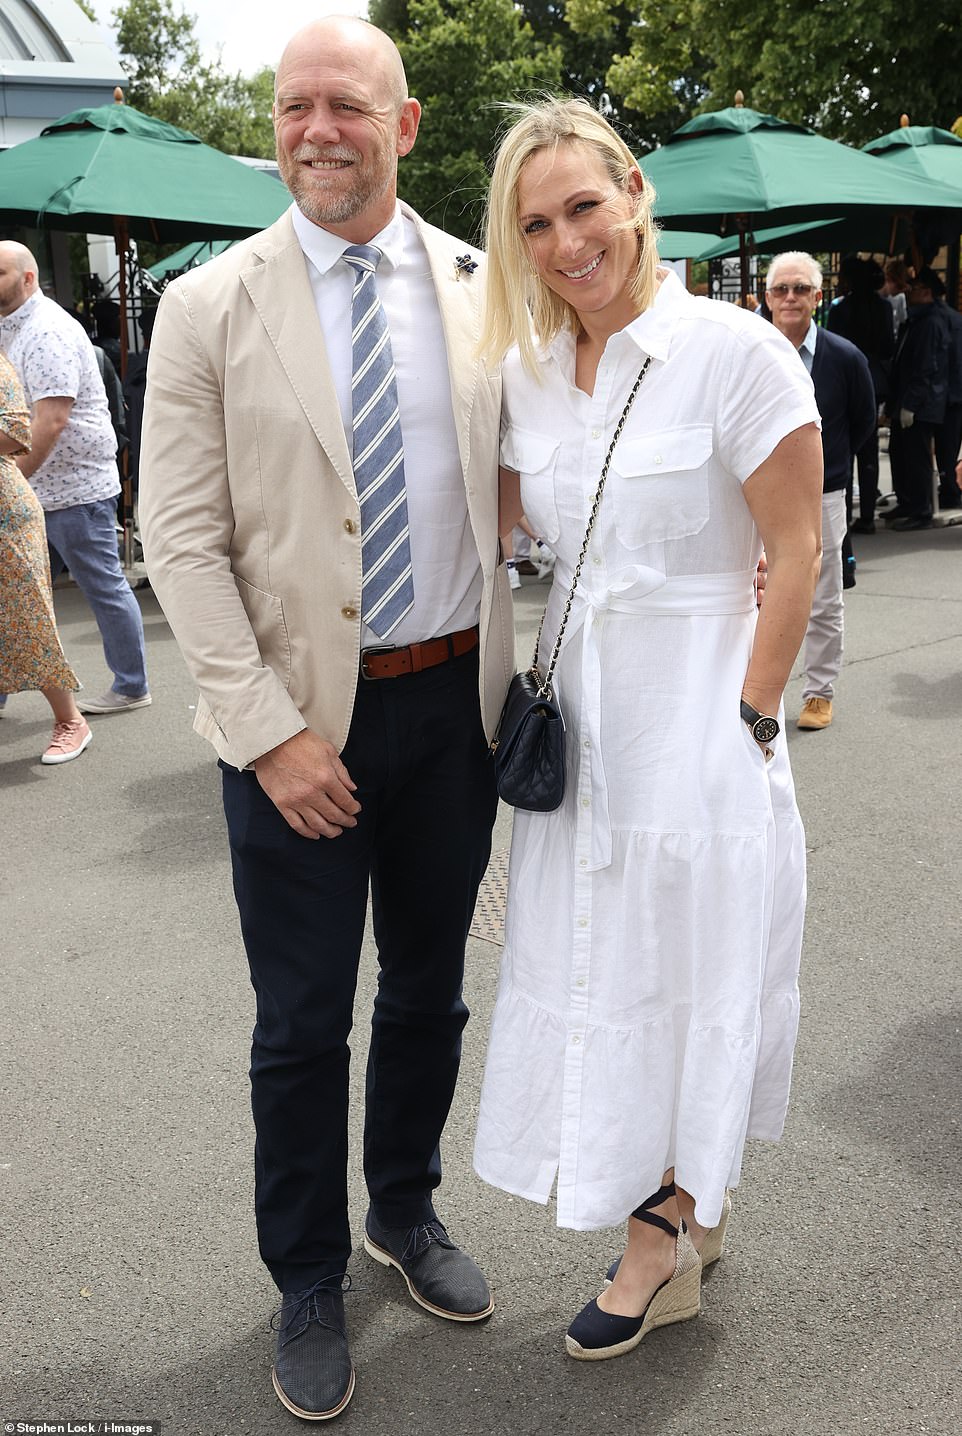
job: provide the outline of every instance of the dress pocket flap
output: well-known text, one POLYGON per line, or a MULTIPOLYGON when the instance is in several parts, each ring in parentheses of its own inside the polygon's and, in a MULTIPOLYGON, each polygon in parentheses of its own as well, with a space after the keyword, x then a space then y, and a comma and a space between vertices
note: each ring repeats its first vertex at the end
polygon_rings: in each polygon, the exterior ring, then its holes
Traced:
POLYGON ((554 470, 560 445, 558 441, 548 436, 513 426, 506 431, 501 443, 501 465, 518 473, 533 475, 554 470))
POLYGON ((711 458, 713 443, 713 433, 711 425, 691 425, 619 441, 613 459, 613 467, 624 477, 661 474, 682 471, 694 471, 703 467, 711 458))

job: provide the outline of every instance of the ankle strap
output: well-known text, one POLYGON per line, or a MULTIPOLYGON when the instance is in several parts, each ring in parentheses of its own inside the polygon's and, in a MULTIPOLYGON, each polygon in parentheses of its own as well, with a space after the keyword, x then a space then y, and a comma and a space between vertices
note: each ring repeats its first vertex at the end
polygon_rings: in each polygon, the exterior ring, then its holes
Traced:
POLYGON ((672 1182, 663 1186, 648 1198, 630 1214, 637 1219, 658 1227, 674 1238, 678 1237, 678 1228, 661 1215, 649 1209, 662 1205, 666 1201, 675 1196, 676 1192, 675 1184, 672 1182))

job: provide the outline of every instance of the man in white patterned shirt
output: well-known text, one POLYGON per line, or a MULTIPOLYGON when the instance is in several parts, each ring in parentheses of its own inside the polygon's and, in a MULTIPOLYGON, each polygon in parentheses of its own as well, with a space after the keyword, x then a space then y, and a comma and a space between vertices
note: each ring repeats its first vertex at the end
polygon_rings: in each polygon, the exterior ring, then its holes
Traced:
POLYGON ((146 670, 143 625, 139 606, 120 565, 116 533, 116 498, 120 488, 116 459, 116 441, 93 346, 77 321, 39 291, 37 260, 22 244, 3 241, 0 245, 0 343, 20 377, 31 412, 32 449, 17 460, 44 508, 52 576, 68 568, 90 605, 102 637, 107 664, 114 673, 114 684, 102 697, 78 702, 84 713, 118 713, 150 704, 146 670))

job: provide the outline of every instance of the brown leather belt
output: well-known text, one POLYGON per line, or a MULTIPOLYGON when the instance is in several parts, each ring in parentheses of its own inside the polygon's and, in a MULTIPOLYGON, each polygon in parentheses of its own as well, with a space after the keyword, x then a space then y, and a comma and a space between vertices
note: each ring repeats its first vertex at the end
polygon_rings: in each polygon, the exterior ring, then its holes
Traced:
POLYGON ((402 647, 391 645, 361 649, 360 674, 364 680, 391 678, 420 672, 466 654, 479 645, 479 628, 475 627, 402 647))

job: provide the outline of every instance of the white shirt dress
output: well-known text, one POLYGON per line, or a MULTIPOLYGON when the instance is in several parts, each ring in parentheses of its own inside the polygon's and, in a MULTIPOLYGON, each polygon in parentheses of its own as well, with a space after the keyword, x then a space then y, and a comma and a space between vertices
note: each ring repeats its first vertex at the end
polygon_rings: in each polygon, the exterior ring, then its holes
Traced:
POLYGON ((738 713, 756 620, 753 579, 762 546, 740 487, 787 433, 818 419, 812 385, 792 346, 768 323, 731 305, 691 297, 669 273, 651 309, 607 343, 591 397, 575 387, 575 340, 565 332, 540 356, 540 384, 512 352, 505 361, 502 463, 520 472, 524 512, 558 557, 539 655, 546 666, 579 554, 600 469, 630 388, 647 354, 653 359, 616 450, 554 677, 566 724, 567 792, 554 814, 515 813, 505 945, 481 1098, 474 1167, 483 1179, 512 1193, 546 1203, 556 1182, 558 1225, 580 1230, 617 1225, 659 1186, 667 1168, 695 1199, 698 1222, 716 1225, 726 1188, 737 1184, 746 1138, 779 1139, 786 1115, 799 1006, 797 981, 805 901, 805 846, 783 735, 769 764, 738 713))

